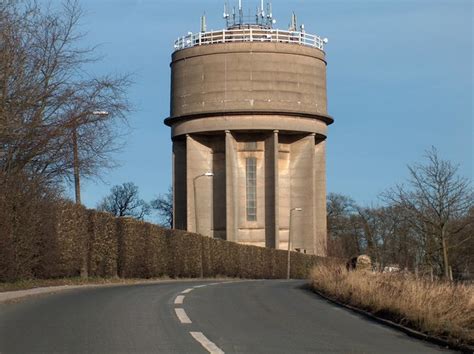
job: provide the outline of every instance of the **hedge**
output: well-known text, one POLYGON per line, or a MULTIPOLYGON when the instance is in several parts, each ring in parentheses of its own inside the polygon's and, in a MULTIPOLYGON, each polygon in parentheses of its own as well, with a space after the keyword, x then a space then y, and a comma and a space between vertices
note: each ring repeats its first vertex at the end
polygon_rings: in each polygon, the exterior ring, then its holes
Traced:
MULTIPOLYGON (((129 218, 117 218, 107 213, 89 210, 71 203, 65 203, 54 207, 49 206, 50 217, 36 221, 34 230, 21 230, 20 224, 13 228, 2 225, 8 233, 0 237, 0 281, 9 281, 30 278, 50 278, 80 276, 120 277, 125 278, 154 278, 163 276, 188 278, 225 276, 232 277, 262 279, 273 279, 286 278, 287 266, 287 251, 239 244, 219 239, 210 238, 180 230, 166 229, 153 224, 129 218), (15 229, 22 233, 21 244, 15 234, 15 229), (25 242, 25 233, 29 231, 29 242, 25 242)), ((312 265, 322 262, 331 262, 331 259, 291 251, 291 278, 307 278, 312 265)))

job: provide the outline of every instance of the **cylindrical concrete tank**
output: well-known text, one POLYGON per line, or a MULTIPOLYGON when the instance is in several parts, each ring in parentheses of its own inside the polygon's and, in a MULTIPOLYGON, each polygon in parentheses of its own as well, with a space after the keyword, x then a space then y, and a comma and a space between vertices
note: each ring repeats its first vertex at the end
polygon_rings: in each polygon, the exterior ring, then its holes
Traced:
POLYGON ((301 32, 283 31, 250 26, 243 28, 201 33, 180 39, 172 56, 171 69, 171 115, 164 122, 172 128, 173 149, 174 227, 242 243, 286 249, 291 234, 291 248, 321 255, 326 255, 325 140, 328 126, 333 120, 327 113, 326 80, 326 63, 321 38, 301 32))

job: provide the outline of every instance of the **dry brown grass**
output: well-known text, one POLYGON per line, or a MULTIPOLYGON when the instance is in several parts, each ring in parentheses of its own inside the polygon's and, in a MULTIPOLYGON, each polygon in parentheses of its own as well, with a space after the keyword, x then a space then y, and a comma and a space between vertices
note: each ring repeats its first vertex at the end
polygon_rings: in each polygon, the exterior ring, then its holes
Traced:
POLYGON ((432 282, 406 275, 396 274, 385 274, 360 271, 347 271, 344 266, 332 265, 322 265, 313 268, 310 275, 311 284, 314 289, 336 300, 367 311, 373 314, 437 337, 445 338, 450 341, 470 345, 474 345, 474 286, 441 282, 432 282))

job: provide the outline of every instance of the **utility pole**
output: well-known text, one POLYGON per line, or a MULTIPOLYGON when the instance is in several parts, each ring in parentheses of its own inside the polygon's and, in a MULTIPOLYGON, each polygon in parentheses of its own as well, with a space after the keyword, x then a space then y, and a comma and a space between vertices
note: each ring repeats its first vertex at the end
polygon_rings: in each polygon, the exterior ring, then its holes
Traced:
MULTIPOLYGON (((75 203, 79 205, 81 204, 80 181, 80 164, 78 147, 77 128, 78 128, 77 124, 77 120, 75 118, 72 130, 73 157, 73 173, 74 177, 75 197, 75 203)), ((109 115, 109 112, 105 111, 94 111, 90 113, 95 116, 104 117, 109 115)))
POLYGON ((73 154, 73 172, 74 176, 75 198, 75 203, 77 204, 81 204, 80 185, 80 178, 79 157, 78 153, 77 130, 77 126, 75 123, 72 132, 73 154))

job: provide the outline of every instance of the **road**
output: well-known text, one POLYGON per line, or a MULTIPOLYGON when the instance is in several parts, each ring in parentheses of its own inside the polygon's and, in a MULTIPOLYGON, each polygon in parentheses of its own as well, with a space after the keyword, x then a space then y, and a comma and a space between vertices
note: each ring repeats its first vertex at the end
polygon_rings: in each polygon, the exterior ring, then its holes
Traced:
POLYGON ((218 282, 177 282, 141 285, 81 289, 30 298, 14 303, 0 304, 0 353, 223 353, 430 353, 449 352, 434 345, 419 341, 393 329, 384 326, 329 303, 316 295, 302 288, 303 281, 266 280, 262 281, 218 282))

